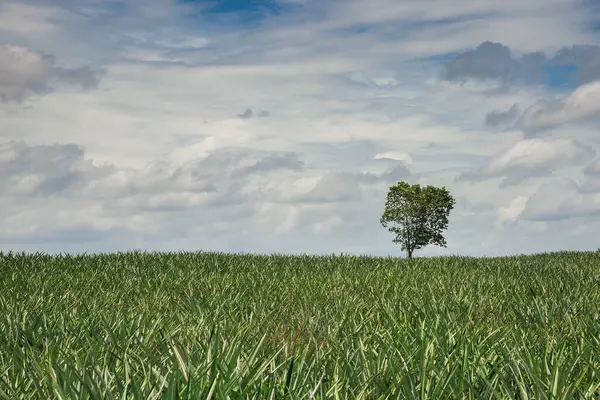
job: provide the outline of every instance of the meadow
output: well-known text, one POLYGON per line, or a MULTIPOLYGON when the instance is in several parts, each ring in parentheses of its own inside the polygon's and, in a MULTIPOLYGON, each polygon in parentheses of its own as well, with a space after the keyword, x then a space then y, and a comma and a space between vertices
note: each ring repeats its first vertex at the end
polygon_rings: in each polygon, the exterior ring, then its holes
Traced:
POLYGON ((0 253, 0 399, 334 399, 599 399, 600 391, 600 252, 567 252, 495 258, 450 257, 405 259, 338 255, 334 256, 237 255, 217 253, 164 253, 132 252, 100 255, 60 255, 0 253))

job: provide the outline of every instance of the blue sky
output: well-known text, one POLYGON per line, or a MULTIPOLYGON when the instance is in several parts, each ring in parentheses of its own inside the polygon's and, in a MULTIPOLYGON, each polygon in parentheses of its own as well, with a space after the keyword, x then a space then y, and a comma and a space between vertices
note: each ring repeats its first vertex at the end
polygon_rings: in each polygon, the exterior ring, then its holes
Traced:
POLYGON ((269 1, 93 0, 0 0, 0 193, 0 250, 90 252, 135 249, 160 250, 211 250, 239 252, 402 254, 379 221, 388 187, 399 180, 447 187, 457 199, 446 235, 448 248, 427 247, 419 255, 498 255, 570 249, 596 250, 594 234, 600 227, 600 162, 596 154, 600 140, 600 31, 597 5, 587 0, 473 1, 429 0, 273 0, 269 1))
POLYGON ((185 5, 196 5, 202 8, 199 16, 196 12, 188 16, 189 19, 206 21, 212 24, 218 24, 222 27, 229 27, 234 29, 259 27, 265 18, 274 15, 279 15, 291 11, 295 8, 290 5, 281 4, 274 0, 234 0, 212 1, 184 0, 179 0, 179 2, 185 5))
POLYGON ((284 6, 272 0, 257 1, 255 0, 235 0, 213 1, 197 1, 183 0, 182 3, 187 4, 192 3, 201 4, 206 4, 208 8, 206 12, 209 14, 246 14, 259 12, 262 15, 270 13, 277 14, 285 10, 284 6))

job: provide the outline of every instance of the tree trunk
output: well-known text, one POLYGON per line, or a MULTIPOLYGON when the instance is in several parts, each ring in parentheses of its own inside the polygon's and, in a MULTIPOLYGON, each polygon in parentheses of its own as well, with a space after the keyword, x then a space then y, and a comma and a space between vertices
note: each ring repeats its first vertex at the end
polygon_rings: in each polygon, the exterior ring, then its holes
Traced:
POLYGON ((408 258, 411 259, 412 259, 412 255, 413 249, 409 249, 407 250, 408 254, 408 258))

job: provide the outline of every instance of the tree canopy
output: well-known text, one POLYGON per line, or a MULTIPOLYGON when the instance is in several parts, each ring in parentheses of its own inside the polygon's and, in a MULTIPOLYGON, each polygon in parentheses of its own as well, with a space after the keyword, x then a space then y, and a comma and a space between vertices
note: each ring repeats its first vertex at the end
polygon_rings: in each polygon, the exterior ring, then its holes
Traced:
POLYGON ((412 258, 413 252, 431 244, 446 248, 446 241, 442 233, 448 226, 448 217, 456 202, 445 187, 439 188, 432 186, 422 187, 418 184, 412 185, 403 181, 390 187, 385 206, 385 210, 379 222, 397 237, 392 242, 401 244, 401 250, 407 252, 408 258, 412 258))

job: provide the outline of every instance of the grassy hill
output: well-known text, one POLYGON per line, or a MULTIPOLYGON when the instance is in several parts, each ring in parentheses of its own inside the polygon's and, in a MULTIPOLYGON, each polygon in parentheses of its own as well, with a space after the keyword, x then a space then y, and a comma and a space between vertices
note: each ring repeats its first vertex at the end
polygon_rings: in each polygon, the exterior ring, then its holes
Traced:
POLYGON ((234 255, 215 253, 130 253, 99 255, 0 254, 0 397, 8 399, 174 398, 273 398, 304 399, 311 398, 385 399, 408 398, 534 399, 600 398, 600 252, 568 252, 497 258, 441 257, 414 260, 350 256, 290 256, 234 255))

